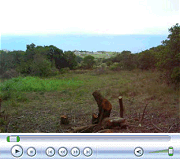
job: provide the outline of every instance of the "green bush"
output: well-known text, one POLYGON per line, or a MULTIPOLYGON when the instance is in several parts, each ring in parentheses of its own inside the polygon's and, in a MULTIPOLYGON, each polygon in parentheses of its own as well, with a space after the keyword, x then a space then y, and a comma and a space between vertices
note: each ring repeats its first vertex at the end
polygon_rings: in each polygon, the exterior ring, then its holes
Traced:
POLYGON ((60 71, 61 74, 66 73, 67 73, 71 70, 70 69, 69 67, 64 67, 66 68, 61 68, 60 71))
POLYGON ((51 63, 47 60, 41 55, 38 55, 38 54, 34 56, 34 59, 30 67, 31 71, 31 75, 37 76, 41 76, 46 77, 50 75, 51 75, 52 72, 51 63))
POLYGON ((110 67, 110 70, 116 71, 120 71, 121 69, 119 63, 116 62, 114 63, 111 65, 110 65, 109 69, 110 67))
POLYGON ((24 62, 26 61, 21 61, 21 63, 17 65, 16 70, 16 71, 20 73, 28 75, 26 74, 30 74, 30 66, 31 62, 30 61, 24 62))
POLYGON ((96 67, 96 71, 95 69, 96 74, 102 74, 106 73, 107 69, 107 64, 106 63, 102 63, 101 65, 96 67))
POLYGON ((171 73, 171 78, 174 83, 179 83, 180 81, 180 67, 175 67, 173 70, 172 75, 171 73))
POLYGON ((95 58, 93 56, 89 55, 85 57, 84 56, 83 62, 83 66, 85 69, 89 69, 93 68, 93 66, 95 63, 95 58))
POLYGON ((7 100, 11 98, 12 96, 11 92, 9 91, 3 91, 5 92, 1 92, 1 96, 2 100, 7 100))
POLYGON ((112 61, 108 61, 106 62, 107 66, 109 66, 113 64, 113 62, 112 61))
POLYGON ((168 36, 167 40, 164 40, 163 43, 163 47, 162 51, 159 52, 158 57, 158 61, 156 65, 158 66, 158 69, 164 72, 165 72, 166 76, 166 81, 170 83, 170 82, 176 84, 180 83, 180 27, 178 23, 177 24, 170 28, 169 30, 170 34, 168 36))

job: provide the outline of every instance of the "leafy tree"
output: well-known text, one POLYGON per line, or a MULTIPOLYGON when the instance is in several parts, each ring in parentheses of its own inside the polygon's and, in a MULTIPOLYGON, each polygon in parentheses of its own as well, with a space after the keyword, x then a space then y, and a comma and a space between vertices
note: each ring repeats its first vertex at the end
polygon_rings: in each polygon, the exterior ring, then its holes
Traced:
POLYGON ((31 64, 30 69, 31 67, 31 75, 40 76, 47 76, 51 74, 51 65, 50 60, 49 62, 46 58, 45 60, 45 57, 39 54, 35 54, 37 55, 34 55, 34 59, 32 63, 31 64))
POLYGON ((95 58, 93 56, 89 55, 85 57, 84 56, 83 63, 84 67, 88 69, 94 68, 93 67, 93 66, 95 63, 95 58))
POLYGON ((79 56, 75 56, 77 57, 75 59, 77 63, 81 63, 83 60, 83 58, 79 56))
POLYGON ((66 51, 64 54, 64 56, 67 62, 67 67, 69 67, 71 69, 75 68, 77 65, 76 56, 73 52, 69 51, 66 51))
POLYGON ((180 27, 178 23, 177 24, 170 28, 169 30, 170 34, 168 36, 167 40, 165 40, 161 43, 163 43, 163 52, 162 50, 159 54, 159 57, 157 65, 159 69, 165 72, 165 75, 167 80, 171 80, 171 82, 176 83, 180 83, 180 68, 179 70, 180 64, 180 27))
POLYGON ((24 53, 24 51, 19 50, 17 51, 9 51, 7 54, 5 51, 1 51, 0 54, 0 74, 2 74, 11 69, 16 69, 17 65, 20 64, 20 60, 22 57, 24 53))
POLYGON ((143 70, 145 70, 154 69, 156 64, 156 58, 154 52, 150 50, 146 50, 142 52, 139 54, 139 68, 143 70))
POLYGON ((135 64, 134 59, 134 55, 130 53, 132 52, 130 51, 123 51, 121 54, 121 63, 120 61, 122 68, 122 69, 131 70, 135 68, 136 67, 135 64))
POLYGON ((35 48, 35 44, 31 43, 33 44, 27 45, 26 46, 26 59, 24 60, 28 60, 27 61, 31 59, 32 61, 34 54, 35 56, 35 50, 34 52, 35 48))
POLYGON ((136 56, 133 54, 131 54, 131 51, 122 51, 121 54, 117 54, 116 56, 111 58, 108 60, 107 61, 107 65, 109 66, 113 64, 111 63, 117 63, 111 67, 113 68, 118 66, 118 70, 123 69, 127 70, 131 70, 137 67, 136 61, 134 60, 137 60, 136 56), (116 64, 119 63, 118 65, 116 64))
POLYGON ((67 62, 64 56, 63 50, 60 49, 52 45, 50 47, 50 51, 49 56, 50 56, 52 60, 50 61, 53 61, 54 59, 55 63, 56 68, 60 70, 61 68, 65 68, 67 66, 67 62))
POLYGON ((5 51, 1 51, 0 54, 0 75, 2 75, 6 70, 7 72, 7 66, 8 68, 7 64, 8 64, 7 58, 8 60, 8 55, 5 51))

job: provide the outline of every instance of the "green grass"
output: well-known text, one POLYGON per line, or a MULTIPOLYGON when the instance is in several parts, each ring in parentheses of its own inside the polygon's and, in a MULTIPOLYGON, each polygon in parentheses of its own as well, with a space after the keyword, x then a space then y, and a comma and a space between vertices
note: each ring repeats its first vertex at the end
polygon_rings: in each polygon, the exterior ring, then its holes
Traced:
MULTIPOLYGON (((0 87, 3 100, 2 105, 2 110, 5 110, 9 115, 10 124, 7 132, 34 132, 38 131, 45 132, 66 132, 69 128, 69 127, 86 125, 91 123, 91 115, 93 112, 97 113, 98 111, 97 105, 92 95, 95 90, 100 89, 103 96, 109 100, 113 106, 111 116, 119 116, 119 111, 118 96, 123 96, 123 103, 125 107, 125 117, 128 121, 130 125, 136 125, 140 124, 133 119, 143 116, 141 115, 147 102, 149 107, 147 107, 144 122, 148 128, 147 132, 152 132, 152 125, 149 124, 152 117, 154 117, 153 122, 159 127, 165 131, 169 130, 170 126, 178 120, 179 105, 179 96, 178 91, 174 91, 171 87, 159 80, 159 72, 144 71, 144 72, 138 70, 130 71, 121 71, 117 72, 109 71, 103 74, 98 75, 93 71, 86 71, 82 74, 76 73, 76 71, 49 78, 27 77, 20 77, 7 80, 1 83, 0 87), (62 115, 67 115, 70 121, 70 125, 68 126, 59 125, 60 117, 62 115)), ((137 128, 139 130, 132 130, 132 132, 143 132, 137 128)))
POLYGON ((20 77, 11 79, 6 81, 2 84, 0 86, 0 90, 5 91, 9 91, 7 90, 14 91, 49 91, 53 91, 62 90, 68 88, 74 89, 83 84, 83 82, 82 81, 78 81, 74 79, 62 79, 60 80, 55 78, 43 79, 42 79, 38 77, 33 77, 27 76, 29 77, 20 77))

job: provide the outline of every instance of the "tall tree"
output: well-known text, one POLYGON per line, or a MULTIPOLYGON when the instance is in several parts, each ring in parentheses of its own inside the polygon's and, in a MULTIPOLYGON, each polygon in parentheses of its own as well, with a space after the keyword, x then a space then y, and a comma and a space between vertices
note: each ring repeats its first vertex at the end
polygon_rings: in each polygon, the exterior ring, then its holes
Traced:
POLYGON ((170 34, 168 36, 167 40, 165 40, 162 42, 165 48, 164 49, 162 53, 161 51, 161 55, 159 60, 158 65, 160 69, 165 71, 167 80, 168 79, 172 79, 170 80, 175 83, 180 83, 180 26, 177 22, 177 24, 170 28, 169 30, 170 34))
POLYGON ((77 65, 76 59, 76 55, 72 52, 70 51, 66 51, 65 53, 64 51, 64 56, 67 62, 67 67, 69 67, 71 69, 75 68, 77 65))
POLYGON ((83 63, 84 67, 88 69, 91 69, 95 63, 95 58, 93 56, 89 55, 85 57, 84 56, 83 63))

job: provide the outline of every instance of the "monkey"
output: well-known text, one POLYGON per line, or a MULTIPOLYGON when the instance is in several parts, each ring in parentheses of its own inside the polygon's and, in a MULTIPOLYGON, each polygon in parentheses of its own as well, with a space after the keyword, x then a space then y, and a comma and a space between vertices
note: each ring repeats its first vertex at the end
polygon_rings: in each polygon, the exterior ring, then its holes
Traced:
POLYGON ((100 124, 105 117, 109 117, 111 112, 112 106, 110 102, 105 98, 101 95, 99 90, 97 90, 92 93, 92 94, 94 97, 98 105, 99 111, 97 119, 96 119, 94 115, 92 119, 93 121, 94 122, 100 124))

